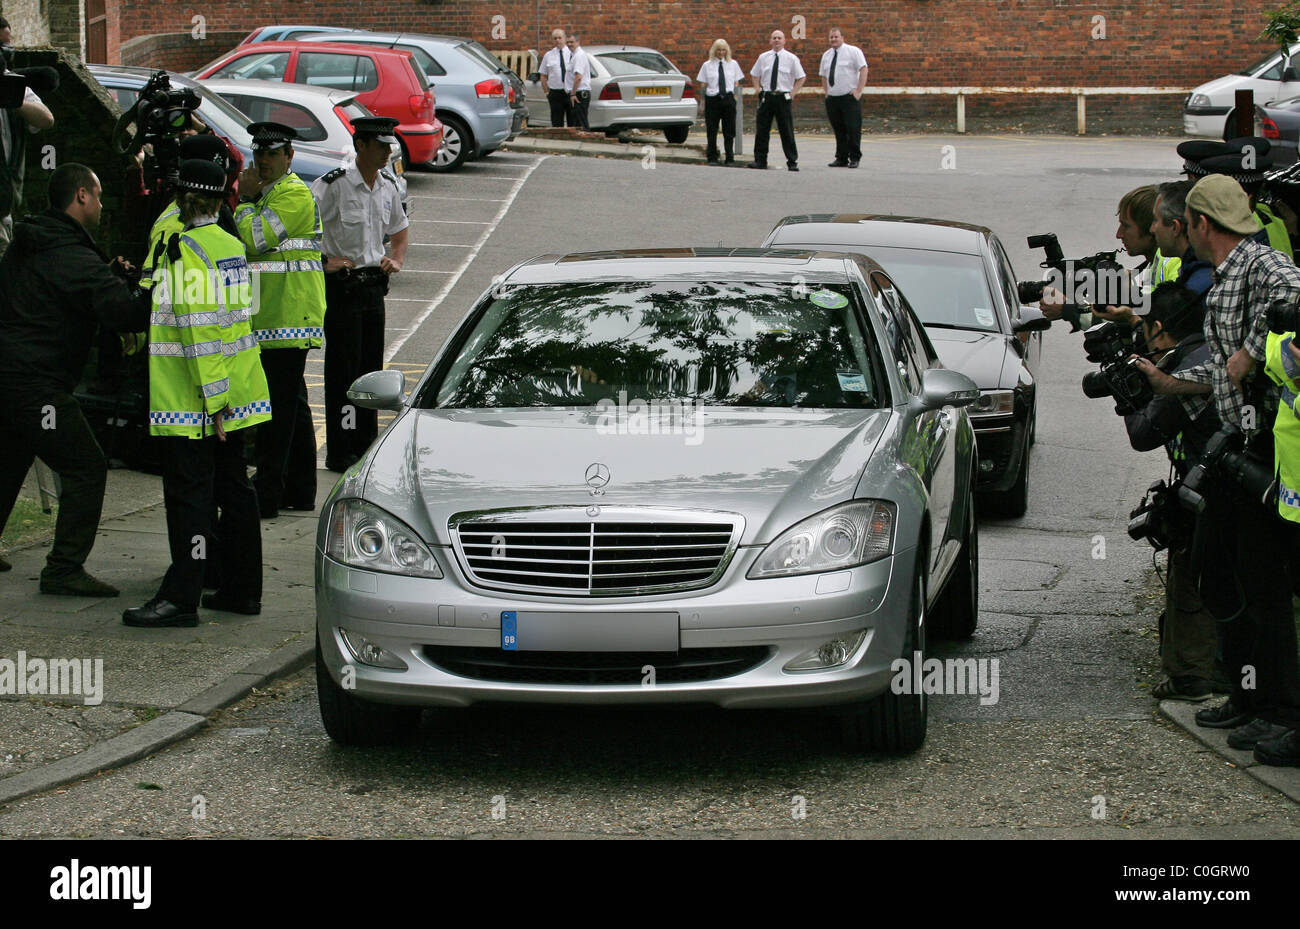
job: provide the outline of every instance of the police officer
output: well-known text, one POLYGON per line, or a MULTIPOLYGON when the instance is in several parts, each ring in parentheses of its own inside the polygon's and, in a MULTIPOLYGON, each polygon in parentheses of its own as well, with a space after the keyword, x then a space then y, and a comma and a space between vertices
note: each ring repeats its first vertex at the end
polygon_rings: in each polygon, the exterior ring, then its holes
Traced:
POLYGON ((584 130, 589 129, 588 114, 591 87, 590 76, 590 63, 587 55, 580 46, 576 33, 569 33, 566 37, 566 45, 569 51, 571 72, 570 76, 568 121, 570 126, 575 126, 584 130))
POLYGON ((270 419, 272 404, 248 317, 253 292, 242 242, 220 229, 216 220, 225 186, 225 172, 212 161, 183 161, 180 172, 182 231, 170 234, 153 277, 153 311, 149 333, 150 435, 162 436, 163 487, 172 562, 156 595, 142 606, 123 611, 125 625, 151 627, 197 625, 200 597, 203 607, 252 615, 259 613, 262 582, 261 545, 256 493, 248 479, 239 431, 270 419), (201 597, 208 554, 219 542, 221 574, 216 592, 201 597), (213 525, 212 513, 221 510, 220 525, 213 525))
POLYGON ((708 60, 703 63, 696 78, 704 104, 707 140, 706 154, 709 165, 719 165, 719 152, 717 144, 718 129, 721 124, 725 150, 725 165, 734 165, 734 146, 736 94, 744 79, 743 69, 732 59, 730 46, 724 39, 718 38, 712 44, 708 60))
POLYGON ((789 171, 797 171, 798 153, 793 131, 792 100, 805 83, 806 75, 797 56, 784 50, 785 38, 783 31, 775 30, 770 37, 771 49, 759 56, 750 72, 754 88, 759 95, 756 123, 754 159, 748 167, 766 169, 769 142, 772 120, 776 120, 789 171))
POLYGON ((1183 171, 1194 183, 1207 175, 1220 174, 1231 177, 1238 182, 1248 195, 1255 222, 1259 229, 1253 239, 1293 257, 1292 245, 1284 221, 1273 213, 1269 206, 1258 199, 1273 161, 1269 139, 1261 137, 1242 137, 1222 142, 1207 140, 1190 140, 1177 146, 1177 153, 1185 159, 1183 171))
POLYGON ((864 55, 858 47, 845 43, 840 28, 832 28, 828 35, 829 48, 822 56, 819 73, 825 80, 825 104, 827 115, 836 139, 835 159, 827 166, 857 168, 861 158, 861 129, 862 119, 861 98, 868 76, 868 65, 864 55))
POLYGON ((374 410, 358 409, 348 403, 346 393, 352 382, 363 373, 383 368, 385 312, 383 297, 387 293, 389 276, 401 270, 407 249, 408 221, 402 208, 396 180, 386 169, 397 120, 381 116, 353 119, 355 163, 322 176, 311 187, 318 203, 324 230, 324 260, 327 309, 325 317, 325 378, 327 449, 326 467, 337 472, 344 471, 362 455, 377 436, 377 416, 374 410), (385 255, 384 236, 390 237, 391 255, 385 255))
POLYGON ((566 36, 563 29, 555 28, 551 35, 554 47, 545 53, 539 65, 540 79, 543 91, 548 100, 552 127, 563 127, 569 114, 570 105, 569 90, 572 84, 573 69, 571 62, 571 54, 566 47, 566 36))
POLYGON ((322 226, 314 197, 305 183, 291 171, 293 128, 270 121, 250 124, 255 163, 240 176, 240 197, 245 201, 236 212, 236 223, 257 283, 254 327, 275 413, 272 425, 259 430, 256 439, 256 485, 261 518, 274 518, 280 509, 312 510, 316 495, 316 438, 304 376, 307 351, 322 346, 325 292, 321 253, 322 226))

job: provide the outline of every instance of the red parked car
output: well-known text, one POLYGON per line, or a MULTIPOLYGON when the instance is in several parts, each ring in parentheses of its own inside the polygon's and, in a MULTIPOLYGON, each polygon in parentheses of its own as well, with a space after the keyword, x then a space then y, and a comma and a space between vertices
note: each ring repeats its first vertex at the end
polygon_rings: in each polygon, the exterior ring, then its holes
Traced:
POLYGON ((423 69, 411 52, 360 45, 306 43, 290 41, 243 44, 194 72, 193 77, 274 80, 356 92, 358 101, 374 114, 400 120, 396 131, 407 166, 431 162, 441 144, 444 128, 435 115, 435 94, 423 69))

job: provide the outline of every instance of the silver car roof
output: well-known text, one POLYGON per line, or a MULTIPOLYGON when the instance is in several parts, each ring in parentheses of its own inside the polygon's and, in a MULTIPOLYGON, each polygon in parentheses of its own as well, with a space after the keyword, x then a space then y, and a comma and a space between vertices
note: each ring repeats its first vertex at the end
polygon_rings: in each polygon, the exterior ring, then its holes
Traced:
POLYGON ((873 261, 861 255, 781 249, 687 247, 675 248, 600 251, 541 255, 522 263, 510 272, 503 283, 514 284, 576 283, 585 281, 718 280, 797 283, 814 279, 820 282, 846 284, 852 279, 846 262, 855 262, 865 276, 881 267, 873 261))

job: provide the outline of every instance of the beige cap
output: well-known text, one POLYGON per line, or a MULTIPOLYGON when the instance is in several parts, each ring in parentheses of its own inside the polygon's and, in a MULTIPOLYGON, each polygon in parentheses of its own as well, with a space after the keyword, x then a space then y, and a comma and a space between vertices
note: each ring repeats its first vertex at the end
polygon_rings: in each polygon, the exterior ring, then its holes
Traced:
POLYGON ((1250 207, 1249 198, 1239 183, 1227 175, 1216 174, 1207 176, 1198 181, 1187 195, 1186 206, 1211 218, 1230 231, 1245 236, 1253 235, 1261 228, 1255 219, 1250 207))

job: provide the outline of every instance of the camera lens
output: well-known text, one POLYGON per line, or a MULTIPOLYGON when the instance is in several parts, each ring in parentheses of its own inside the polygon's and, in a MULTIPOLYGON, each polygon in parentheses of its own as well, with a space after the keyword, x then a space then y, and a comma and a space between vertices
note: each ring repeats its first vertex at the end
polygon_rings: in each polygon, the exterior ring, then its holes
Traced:
POLYGON ((1082 380, 1082 387, 1084 395, 1093 399, 1113 396, 1110 383, 1105 373, 1100 371, 1087 373, 1082 380))

